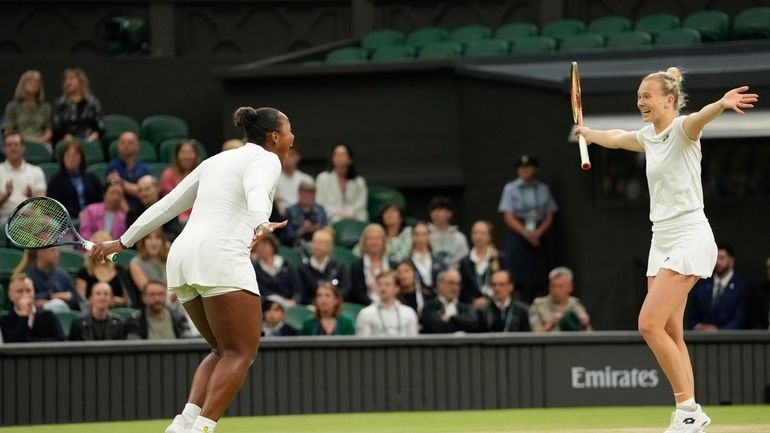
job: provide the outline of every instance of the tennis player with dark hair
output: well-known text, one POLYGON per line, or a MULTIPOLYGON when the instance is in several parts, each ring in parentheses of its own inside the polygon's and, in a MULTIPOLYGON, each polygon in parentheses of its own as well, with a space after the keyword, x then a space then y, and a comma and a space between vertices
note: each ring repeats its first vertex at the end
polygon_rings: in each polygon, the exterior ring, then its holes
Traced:
POLYGON ((281 162, 294 140, 288 117, 276 109, 243 107, 234 112, 234 124, 242 129, 248 142, 245 146, 218 154, 204 161, 180 182, 169 194, 146 210, 120 239, 97 244, 91 252, 99 257, 128 248, 152 231, 192 206, 192 213, 185 227, 170 249, 167 262, 168 287, 177 295, 199 331, 211 346, 211 352, 199 365, 193 379, 188 401, 182 413, 176 417, 165 433, 213 433, 217 422, 237 394, 256 355, 260 337, 262 320, 261 303, 255 272, 250 260, 250 248, 265 235, 287 224, 268 222, 272 207, 273 195, 281 169, 281 162))
POLYGON ((700 139, 703 128, 727 109, 743 114, 742 109, 752 108, 759 95, 745 93, 750 89, 746 86, 731 90, 716 102, 707 105, 697 112, 681 117, 678 112, 685 106, 685 94, 682 89, 682 73, 674 67, 645 76, 638 89, 637 105, 644 121, 651 124, 637 131, 610 130, 606 131, 592 130, 586 127, 578 127, 575 132, 584 136, 588 143, 595 143, 608 148, 618 148, 645 153, 646 169, 650 198, 650 218, 652 222, 652 238, 648 261, 648 291, 638 318, 638 327, 672 386, 676 405, 667 433, 699 433, 712 421, 695 401, 693 371, 683 334, 684 313, 688 294, 698 279, 711 277, 716 262, 717 248, 710 225, 705 215, 701 179, 701 146, 700 139))

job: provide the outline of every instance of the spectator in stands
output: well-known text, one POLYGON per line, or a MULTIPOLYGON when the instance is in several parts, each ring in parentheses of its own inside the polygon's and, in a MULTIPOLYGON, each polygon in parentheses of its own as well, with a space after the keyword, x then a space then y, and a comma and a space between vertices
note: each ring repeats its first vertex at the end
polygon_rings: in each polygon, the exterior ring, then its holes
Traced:
POLYGON ((418 318, 416 312, 411 308, 400 303, 397 298, 399 290, 396 273, 391 271, 379 274, 376 279, 378 299, 360 311, 356 320, 356 335, 366 337, 409 336, 418 336, 418 318))
POLYGON ((458 271, 450 268, 440 273, 437 277, 437 287, 438 297, 426 303, 420 318, 424 333, 445 333, 468 332, 477 332, 479 328, 477 313, 472 305, 459 302, 459 296, 461 285, 461 277, 458 271))
POLYGON ((103 282, 97 282, 93 287, 89 295, 88 300, 90 307, 86 313, 73 321, 71 327, 69 334, 69 340, 76 341, 117 340, 125 340, 127 335, 127 330, 126 326, 121 319, 111 314, 109 309, 114 303, 110 284, 103 282))
POLYGON ((412 261, 417 272, 417 277, 424 288, 434 292, 436 278, 439 273, 446 270, 447 266, 443 260, 432 252, 428 225, 423 222, 418 222, 412 229, 412 248, 409 259, 412 261))
POLYGON ((151 340, 184 338, 189 331, 188 322, 184 314, 179 313, 167 307, 167 288, 165 282, 149 280, 142 288, 142 298, 144 307, 134 313, 129 338, 137 337, 143 339, 151 340))
POLYGON ((367 207, 368 193, 367 185, 363 177, 359 175, 355 167, 352 150, 347 145, 338 145, 333 149, 330 169, 317 175, 316 182, 317 193, 316 201, 325 208, 331 223, 344 219, 356 219, 362 221, 368 221, 367 207))
POLYGON ((71 138, 64 146, 59 163, 60 169, 51 178, 48 182, 47 195, 61 202, 67 210, 71 218, 75 219, 79 217, 80 212, 88 205, 99 202, 103 197, 103 188, 100 180, 86 170, 86 156, 80 143, 71 138))
POLYGON ((385 229, 386 235, 386 254, 389 259, 394 262, 401 262, 409 257, 412 246, 412 228, 407 225, 403 210, 397 203, 389 203, 384 205, 378 217, 377 222, 385 229))
POLYGON ((304 321, 301 331, 301 335, 355 335, 355 325, 353 321, 346 316, 342 315, 343 307, 343 302, 341 294, 336 286, 327 282, 322 282, 317 288, 314 301, 315 311, 312 316, 304 321))
POLYGON ((5 151, 6 159, 0 166, 0 226, 4 226, 13 210, 24 200, 33 196, 41 196, 46 194, 46 183, 44 174, 41 168, 26 162, 24 156, 26 148, 19 133, 12 133, 5 136, 5 151))
POLYGON ((462 277, 462 290, 460 296, 461 302, 472 303, 478 309, 484 308, 489 300, 494 297, 491 279, 492 274, 502 269, 507 269, 507 259, 504 253, 498 251, 493 244, 493 227, 490 222, 481 220, 474 223, 471 230, 471 241, 473 245, 468 255, 460 261, 460 270, 462 277))
POLYGON ((286 210, 297 203, 299 199, 300 185, 308 183, 313 184, 314 180, 311 176, 301 171, 297 168, 302 156, 296 148, 290 148, 283 162, 282 167, 282 171, 277 183, 275 195, 275 201, 282 216, 285 215, 286 210))
POLYGON ((117 150, 118 153, 117 158, 110 161, 106 169, 108 181, 122 181, 127 198, 127 202, 130 208, 139 207, 137 181, 143 176, 151 174, 150 166, 145 163, 137 160, 137 155, 140 148, 140 143, 136 134, 127 130, 121 134, 118 141, 117 150))
POLYGON ((50 104, 45 101, 45 94, 41 73, 35 70, 27 70, 20 76, 13 98, 6 106, 2 126, 4 134, 15 132, 20 134, 24 140, 46 144, 49 151, 53 151, 51 141, 53 136, 51 120, 52 116, 50 104))
POLYGON ((362 305, 369 305, 372 301, 377 299, 377 286, 376 279, 379 274, 390 271, 396 267, 385 255, 385 231, 379 224, 373 223, 365 227, 362 233, 358 244, 361 252, 361 258, 356 260, 351 266, 351 282, 350 289, 345 301, 362 305))
POLYGON ((223 151, 234 149, 241 147, 244 145, 244 141, 239 139, 229 139, 224 142, 221 149, 223 151))
POLYGON ((298 272, 294 266, 278 254, 279 248, 279 242, 275 235, 271 233, 263 237, 253 248, 251 258, 255 271, 260 293, 263 298, 276 298, 286 306, 294 306, 301 298, 302 290, 298 272))
POLYGON ((329 229, 323 229, 315 232, 312 239, 311 250, 311 255, 304 265, 300 269, 300 278, 302 285, 302 304, 308 304, 312 303, 316 296, 316 290, 320 283, 326 281, 337 287, 343 293, 347 292, 349 285, 349 277, 347 269, 345 265, 333 259, 331 255, 333 248, 333 236, 329 229))
POLYGON ((517 290, 525 302, 543 294, 546 277, 546 253, 543 239, 553 221, 553 214, 559 210, 548 186, 537 178, 538 161, 535 157, 524 154, 516 162, 518 178, 506 184, 503 190, 498 209, 509 229, 509 237, 506 249, 509 265, 517 290))
POLYGON ((718 254, 713 276, 707 279, 700 279, 695 285, 689 296, 686 318, 686 328, 700 331, 713 332, 723 329, 743 329, 746 323, 748 312, 748 303, 751 292, 751 285, 746 279, 734 272, 735 256, 735 250, 731 245, 721 242, 718 246, 718 254))
POLYGON ((530 307, 529 314, 530 328, 535 332, 566 331, 588 331, 592 330, 588 313, 578 298, 570 296, 574 288, 572 271, 565 267, 557 267, 549 272, 549 294, 543 297, 536 298, 530 307))
POLYGON ((750 308, 748 327, 750 329, 757 329, 770 330, 770 257, 766 260, 767 275, 767 279, 762 283, 755 286, 751 296, 749 304, 750 308))
MULTIPOLYGON (((105 283, 111 287, 110 296, 112 303, 109 307, 139 306, 141 302, 136 288, 133 284, 127 270, 121 265, 108 260, 103 262, 94 259, 89 252, 85 252, 85 258, 84 267, 79 270, 75 278, 75 287, 80 297, 84 299, 90 299, 93 286, 99 283, 105 283)), ((90 241, 95 243, 109 240, 113 238, 105 231, 98 231, 91 236, 90 241)))
POLYGON ((429 211, 431 223, 428 226, 430 234, 430 243, 433 253, 440 257, 447 265, 454 265, 467 255, 469 250, 467 240, 464 234, 455 226, 450 224, 453 214, 453 206, 451 200, 445 197, 434 197, 429 205, 429 211))
POLYGON ((315 202, 315 187, 311 177, 310 181, 303 181, 299 186, 299 199, 296 203, 288 207, 285 211, 285 218, 288 222, 283 232, 285 243, 292 246, 298 247, 305 251, 309 250, 308 244, 316 231, 328 225, 328 219, 324 208, 315 202))
MULTIPOLYGON (((126 224, 130 227, 143 212, 158 201, 160 200, 160 196, 158 184, 158 180, 153 175, 145 175, 138 179, 136 184, 138 193, 139 205, 128 210, 126 217, 126 224)), ((167 239, 171 242, 181 233, 183 227, 177 218, 173 218, 163 225, 163 231, 167 239)))
MULTIPOLYGON (((188 140, 180 142, 176 148, 172 158, 170 166, 165 169, 161 176, 159 188, 159 192, 161 197, 166 195, 200 164, 201 158, 193 141, 188 140)), ((178 220, 185 223, 191 214, 191 209, 179 215, 178 220)), ((141 195, 137 190, 137 196, 141 195)))
POLYGON ((80 310, 80 298, 68 273, 58 266, 60 257, 59 250, 55 247, 36 250, 26 250, 21 261, 14 270, 14 273, 24 273, 33 281, 35 289, 35 301, 37 307, 47 309, 55 312, 59 311, 80 310))
POLYGON ((89 239, 95 232, 103 230, 109 232, 112 239, 117 239, 124 233, 127 227, 126 220, 126 213, 121 206, 124 200, 124 192, 123 185, 120 181, 109 180, 104 188, 103 201, 91 204, 85 207, 80 213, 80 225, 78 231, 84 239, 89 239))
POLYGON ((54 143, 66 138, 75 138, 83 141, 96 142, 104 135, 104 124, 101 104, 91 92, 89 80, 81 68, 73 67, 65 69, 62 75, 62 95, 54 102, 53 113, 53 123, 54 143))
POLYGON ((518 301, 513 298, 514 286, 508 269, 502 269, 493 272, 490 279, 491 283, 491 289, 493 293, 488 302, 483 308, 479 310, 479 321, 482 332, 527 332, 531 330, 529 320, 528 306, 518 301))
POLYGON ((162 229, 156 229, 149 234, 144 238, 137 242, 136 247, 138 254, 132 258, 129 264, 129 272, 136 287, 145 287, 149 281, 157 281, 166 284, 166 262, 170 245, 164 235, 162 229))
POLYGON ((285 307, 281 302, 268 299, 263 296, 262 308, 263 310, 264 322, 262 328, 262 336, 267 337, 295 336, 299 335, 298 330, 284 322, 286 312, 285 307))
POLYGON ((55 315, 50 311, 36 308, 34 283, 25 273, 16 273, 10 278, 8 297, 13 306, 7 314, 0 316, 0 331, 4 343, 12 343, 44 341, 60 341, 64 340, 63 332, 55 315))
POLYGON ((397 283, 400 289, 398 298, 401 303, 410 307, 420 315, 426 303, 432 300, 436 295, 431 289, 424 287, 418 277, 414 264, 411 260, 404 260, 396 267, 397 279, 397 283))

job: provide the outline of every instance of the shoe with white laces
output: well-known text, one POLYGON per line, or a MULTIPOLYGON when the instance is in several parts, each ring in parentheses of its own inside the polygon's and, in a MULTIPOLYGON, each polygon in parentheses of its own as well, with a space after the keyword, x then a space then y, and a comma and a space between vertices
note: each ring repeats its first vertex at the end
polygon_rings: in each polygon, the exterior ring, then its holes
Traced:
POLYGON ((710 424, 711 420, 705 413, 700 405, 698 404, 695 411, 692 412, 676 409, 671 418, 671 424, 665 433, 705 433, 704 427, 710 424))
POLYGON ((190 427, 186 425, 184 417, 181 415, 176 415, 174 419, 170 425, 166 428, 165 433, 187 433, 190 431, 190 427))

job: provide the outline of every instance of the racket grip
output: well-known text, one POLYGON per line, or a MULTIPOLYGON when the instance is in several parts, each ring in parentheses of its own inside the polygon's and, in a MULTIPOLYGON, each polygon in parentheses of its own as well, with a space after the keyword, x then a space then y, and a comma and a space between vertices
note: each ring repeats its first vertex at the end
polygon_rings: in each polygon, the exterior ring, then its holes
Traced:
POLYGON ((582 135, 578 135, 579 147, 581 162, 581 168, 584 170, 589 170, 591 167, 591 163, 589 157, 586 140, 582 135))
MULTIPOLYGON (((86 250, 91 251, 94 245, 94 243, 89 241, 84 241, 83 240, 82 245, 86 250)), ((106 256, 106 258, 113 262, 117 262, 119 256, 118 253, 111 253, 106 256)))

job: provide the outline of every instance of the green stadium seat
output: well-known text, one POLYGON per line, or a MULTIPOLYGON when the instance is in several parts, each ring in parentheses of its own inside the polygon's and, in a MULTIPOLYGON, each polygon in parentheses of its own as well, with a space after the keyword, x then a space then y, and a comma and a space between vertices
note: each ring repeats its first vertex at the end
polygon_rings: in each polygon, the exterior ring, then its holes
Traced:
POLYGON ((345 265, 349 268, 358 258, 349 248, 339 245, 335 245, 332 252, 331 257, 335 260, 345 265))
POLYGON ((686 28, 682 28, 678 29, 670 30, 660 32, 655 38, 654 43, 655 46, 692 46, 700 44, 701 40, 700 34, 697 30, 686 28))
POLYGON ((128 269, 131 260, 138 254, 137 250, 133 249, 125 249, 119 253, 117 262, 116 263, 126 269, 128 269))
POLYGON ((361 47, 371 50, 384 46, 405 44, 405 33, 399 30, 389 29, 378 29, 370 32, 363 37, 361 41, 361 47))
POLYGON ((389 186, 379 185, 371 185, 368 187, 367 208, 370 218, 376 218, 382 210, 385 204, 394 203, 399 205, 402 209, 406 209, 406 200, 402 193, 397 189, 389 186))
MULTIPOLYGON (((38 164, 37 164, 43 171, 47 181, 49 181, 52 176, 58 172, 60 167, 58 162, 43 162, 38 164)), ((1 236, 4 237, 4 235, 1 236)))
MULTIPOLYGON (((0 279, 7 280, 12 274, 15 267, 21 262, 23 255, 23 251, 12 247, 5 248, 0 248, 0 279)), ((5 232, 3 229, 3 236, 5 236, 5 232)))
POLYGON ((335 244, 344 246, 348 248, 351 248, 358 243, 362 232, 368 223, 353 219, 343 219, 331 224, 335 232, 335 244))
POLYGON ((150 162, 146 164, 148 164, 150 168, 151 174, 153 176, 158 179, 160 179, 160 178, 167 167, 169 167, 169 164, 164 162, 150 162))
POLYGON ((303 258, 301 252, 294 248, 288 247, 280 244, 278 254, 290 263, 297 268, 303 265, 303 258))
POLYGON ((559 51, 564 52, 570 52, 591 50, 600 48, 604 46, 604 39, 600 34, 587 33, 569 36, 565 36, 561 41, 559 45, 559 51))
MULTIPOLYGON (((144 139, 140 139, 139 142, 140 146, 139 151, 137 155, 137 160, 145 162, 154 162, 158 161, 158 153, 154 144, 149 141, 144 139)), ((116 158, 118 154, 117 148, 118 140, 115 140, 110 144, 108 153, 111 160, 116 158)))
MULTIPOLYGON (((91 164, 99 162, 104 162, 104 152, 101 143, 97 142, 78 142, 86 155, 86 164, 91 164)), ((58 142, 55 146, 54 156, 57 161, 61 160, 62 153, 69 140, 65 139, 58 142)))
POLYGON ((607 34, 605 38, 605 46, 608 48, 630 48, 643 47, 652 45, 652 38, 650 34, 642 31, 635 30, 633 31, 607 34))
POLYGON ((420 50, 418 54, 418 58, 427 60, 442 59, 449 59, 459 57, 462 53, 462 45, 456 42, 434 42, 436 43, 425 44, 420 50))
POLYGON ((201 161, 207 158, 207 154, 205 146, 200 142, 194 139, 180 138, 171 138, 163 141, 159 147, 159 162, 170 163, 172 159, 177 147, 181 142, 191 140, 195 146, 198 152, 201 161))
POLYGON ((611 33, 626 32, 631 30, 631 22, 628 18, 620 16, 606 16, 604 17, 598 18, 590 22, 587 28, 587 32, 598 34, 605 36, 611 33))
POLYGON ((302 66, 313 67, 321 66, 324 65, 324 62, 319 60, 309 60, 301 63, 302 66))
POLYGON ((447 41, 449 38, 449 33, 446 29, 438 27, 429 26, 416 29, 407 36, 406 43, 419 48, 430 43, 447 41))
POLYGON ((0 248, 5 248, 10 246, 10 243, 7 238, 5 234, 5 225, 1 225, 3 226, 0 226, 0 248))
POLYGON ((559 40, 567 36, 579 34, 585 32, 586 25, 582 21, 574 19, 562 19, 560 20, 553 21, 544 26, 541 32, 541 36, 547 36, 559 40))
POLYGON ((536 25, 526 22, 514 22, 502 26, 497 29, 494 34, 495 39, 505 40, 509 42, 518 39, 535 36, 538 34, 538 29, 536 25))
POLYGON ((508 53, 510 44, 508 41, 496 39, 488 39, 486 40, 469 42, 466 46, 464 53, 464 57, 497 57, 506 56, 508 53))
POLYGON ((360 312, 365 306, 363 305, 352 303, 343 303, 343 310, 342 314, 351 319, 354 323, 357 317, 360 312))
POLYGON ((555 51, 557 44, 555 39, 547 36, 534 36, 536 37, 531 37, 519 39, 512 41, 511 52, 512 55, 536 54, 541 54, 555 51))
POLYGON ((86 169, 87 172, 93 175, 104 184, 106 176, 106 171, 108 163, 102 162, 88 165, 86 169))
POLYGON ((189 137, 189 132, 188 127, 185 121, 179 117, 167 115, 153 115, 142 120, 142 130, 141 137, 147 140, 157 146, 164 140, 170 138, 185 137, 189 137))
POLYGON ((102 139, 104 145, 107 145, 119 137, 121 133, 128 131, 133 132, 139 136, 141 133, 141 127, 138 121, 129 116, 118 114, 109 114, 104 116, 105 133, 102 139))
POLYGON ((69 336, 71 325, 74 320, 80 316, 79 312, 73 311, 60 311, 55 313, 56 316, 66 339, 69 336))
POLYGON ((47 147, 42 143, 26 140, 22 141, 25 145, 25 154, 24 158, 28 163, 36 165, 43 162, 48 162, 52 161, 52 156, 47 147))
POLYGON ((654 37, 659 33, 666 30, 672 30, 680 27, 680 19, 674 15, 666 13, 661 13, 659 14, 653 14, 644 16, 638 19, 635 24, 634 29, 649 33, 654 37))
POLYGON ((124 321, 132 319, 134 312, 139 311, 135 309, 128 307, 116 307, 109 309, 110 313, 124 321))
POLYGON ((59 266, 73 277, 77 274, 80 269, 84 267, 85 258, 83 253, 75 250, 60 248, 59 251, 60 257, 59 262, 59 266))
POLYGON ((5 281, 2 283, 0 283, 0 317, 2 317, 2 314, 10 309, 10 302, 8 298, 4 283, 6 283, 5 281))
POLYGON ((368 59, 368 50, 360 47, 343 47, 341 48, 335 49, 326 54, 325 60, 325 64, 331 64, 335 65, 346 64, 355 64, 366 63, 368 59))
POLYGON ((734 18, 732 39, 757 39, 770 38, 770 7, 754 7, 741 12, 734 18))
POLYGON ((416 51, 415 47, 408 45, 386 45, 374 49, 371 55, 371 62, 393 62, 410 61, 415 58, 416 51))
POLYGON ((286 315, 284 319, 285 322, 299 330, 302 328, 304 321, 312 316, 312 311, 303 305, 295 305, 286 308, 286 315))
POLYGON ((729 18, 727 14, 721 11, 715 10, 703 10, 688 15, 683 22, 683 27, 697 30, 700 34, 703 41, 722 41, 727 39, 730 31, 729 22, 729 18))
POLYGON ((466 44, 470 42, 482 40, 491 38, 492 30, 488 27, 480 25, 468 25, 457 28, 450 33, 449 40, 455 42, 466 44))

